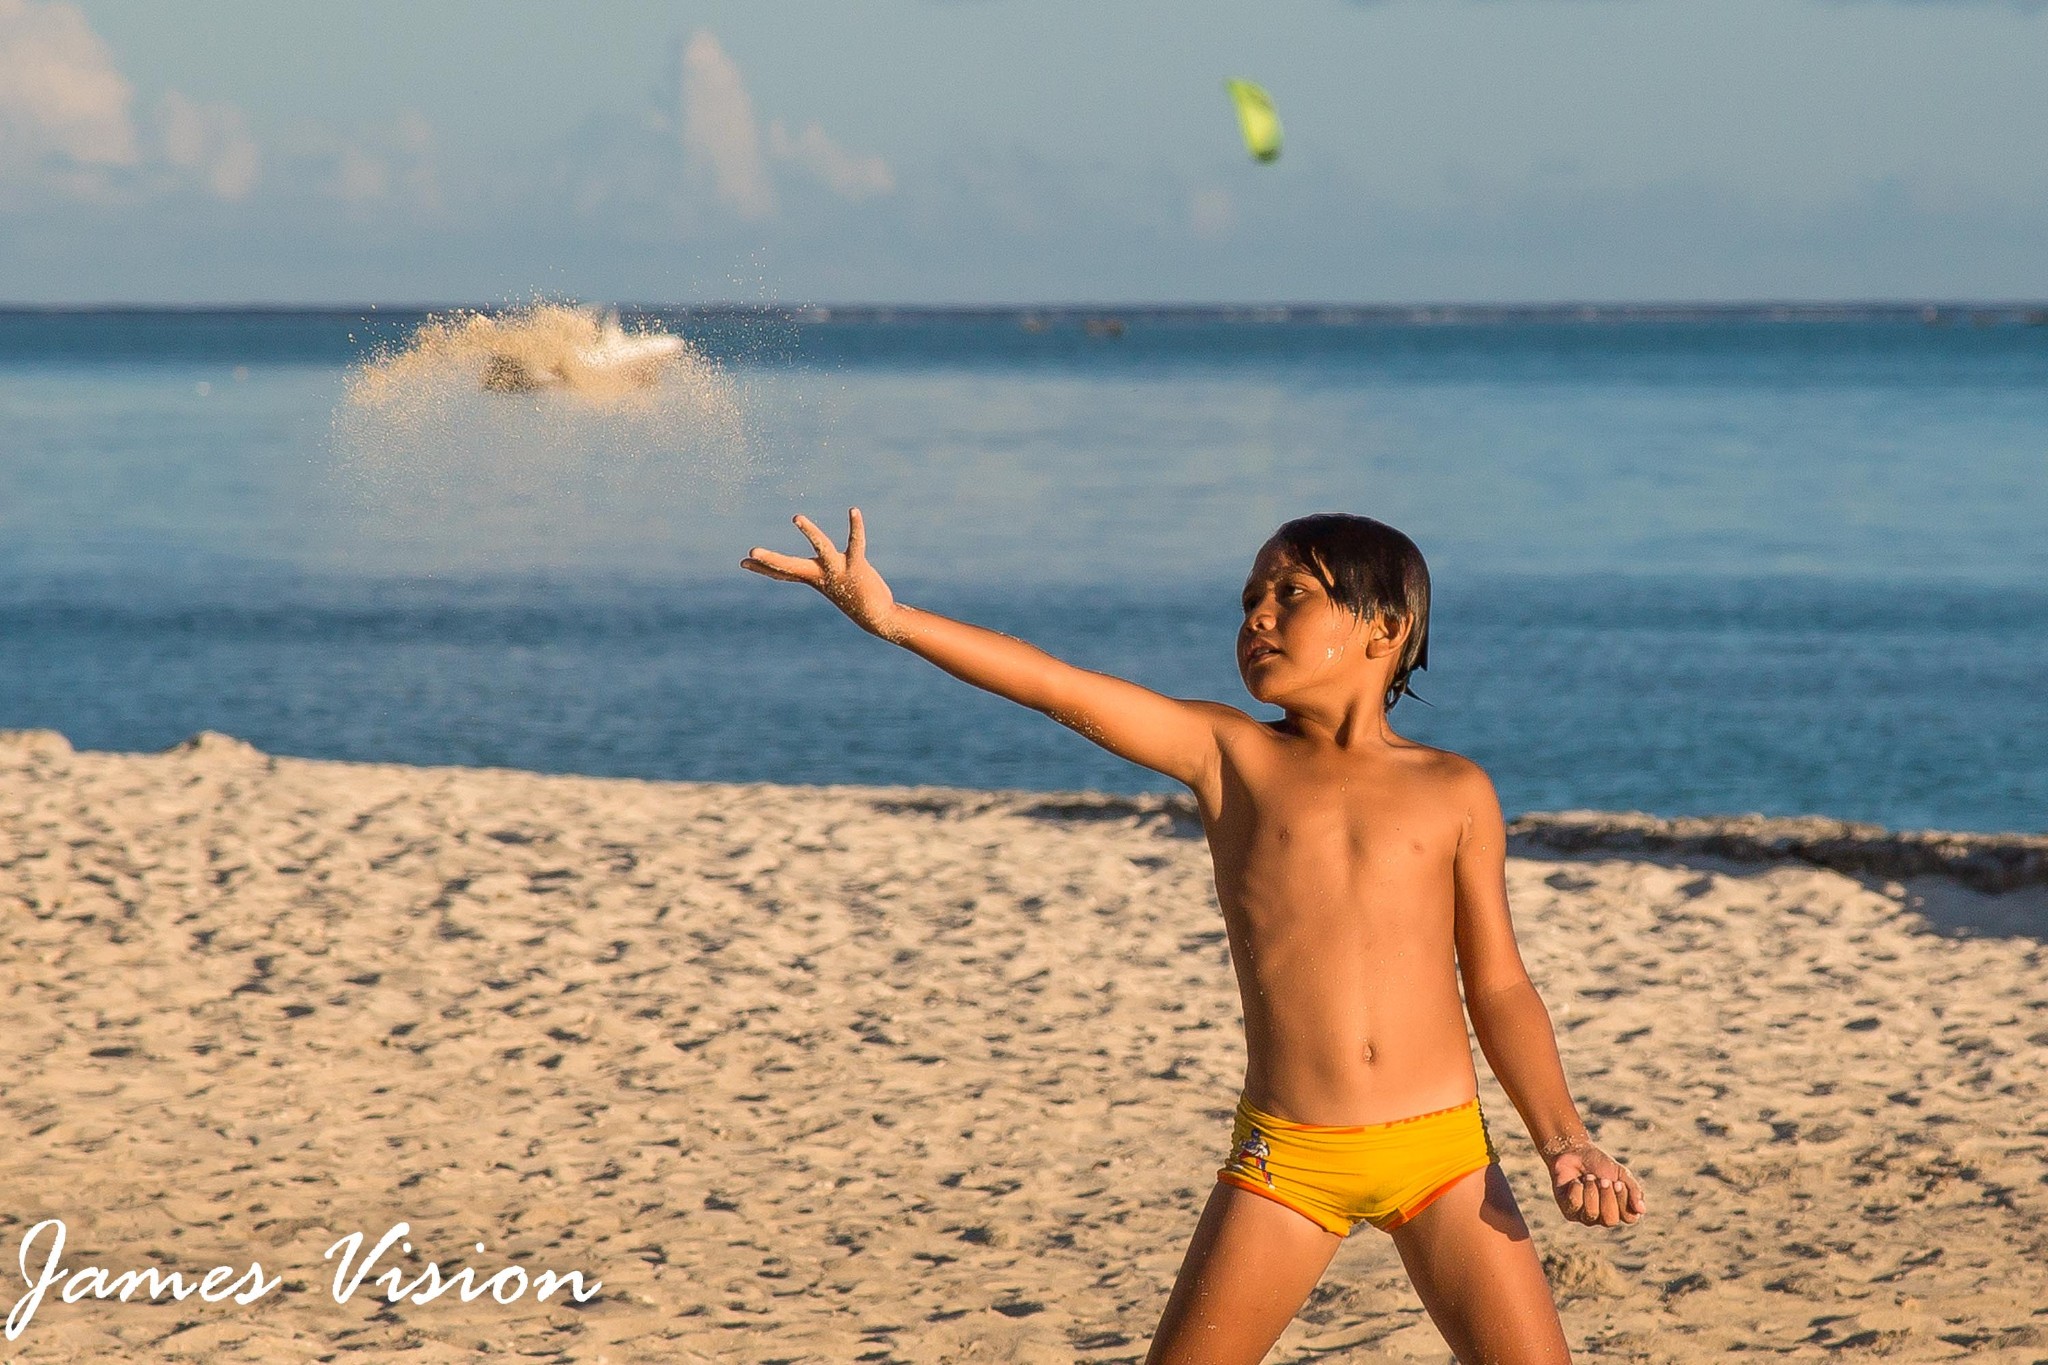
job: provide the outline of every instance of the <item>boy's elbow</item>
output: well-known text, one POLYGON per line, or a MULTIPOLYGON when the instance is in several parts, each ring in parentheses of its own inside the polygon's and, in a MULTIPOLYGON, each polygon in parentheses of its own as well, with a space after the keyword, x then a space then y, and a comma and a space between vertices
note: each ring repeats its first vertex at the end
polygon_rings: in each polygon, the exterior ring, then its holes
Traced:
POLYGON ((1525 973, 1507 979, 1475 986, 1468 983, 1466 994, 1467 1009, 1476 1029, 1481 1031, 1498 1022, 1513 1027, 1531 1007, 1547 1014, 1539 994, 1525 973))

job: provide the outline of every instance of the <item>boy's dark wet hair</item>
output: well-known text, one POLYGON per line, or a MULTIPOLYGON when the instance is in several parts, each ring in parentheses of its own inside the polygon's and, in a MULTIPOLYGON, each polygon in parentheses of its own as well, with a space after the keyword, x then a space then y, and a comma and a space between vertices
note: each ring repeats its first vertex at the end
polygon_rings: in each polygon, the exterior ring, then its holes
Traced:
POLYGON ((1273 539, 1321 581, 1332 600, 1365 622, 1384 617, 1411 622, 1411 628, 1389 683, 1385 704, 1390 710, 1403 695, 1415 695, 1408 685, 1412 671, 1426 668, 1430 585, 1428 570, 1420 550, 1409 537, 1383 522, 1354 514, 1319 513, 1288 521, 1274 533, 1273 539))

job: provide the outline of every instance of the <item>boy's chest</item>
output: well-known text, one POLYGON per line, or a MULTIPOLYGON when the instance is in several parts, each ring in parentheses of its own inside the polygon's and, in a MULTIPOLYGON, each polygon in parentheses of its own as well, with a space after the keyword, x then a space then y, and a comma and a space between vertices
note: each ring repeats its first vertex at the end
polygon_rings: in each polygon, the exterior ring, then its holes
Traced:
POLYGON ((1297 782, 1246 794, 1232 842, 1247 874, 1302 874, 1338 877, 1350 882, 1429 874, 1446 869, 1455 850, 1455 833, 1423 803, 1403 797, 1405 793, 1368 789, 1361 782, 1297 782))

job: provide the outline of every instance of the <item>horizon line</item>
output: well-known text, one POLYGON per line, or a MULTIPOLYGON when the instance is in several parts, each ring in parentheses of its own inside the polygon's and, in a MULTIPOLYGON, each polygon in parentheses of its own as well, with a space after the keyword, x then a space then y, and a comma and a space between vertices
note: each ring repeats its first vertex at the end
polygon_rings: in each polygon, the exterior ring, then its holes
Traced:
POLYGON ((1930 320, 1953 314, 2019 315, 2023 321, 2048 324, 2048 299, 1905 298, 1848 300, 1690 300, 1494 302, 1484 301, 1345 302, 1334 299, 1256 302, 1134 301, 948 302, 944 303, 736 301, 661 302, 626 300, 597 304, 566 298, 509 303, 432 301, 307 302, 123 302, 47 303, 0 301, 0 316, 199 314, 342 315, 502 312, 549 302, 604 307, 623 312, 754 316, 779 313, 796 321, 885 320, 891 317, 1169 317, 1180 316, 1282 321, 1295 318, 1426 321, 1492 317, 1572 319, 1722 317, 1808 319, 1844 316, 1916 316, 1930 320))

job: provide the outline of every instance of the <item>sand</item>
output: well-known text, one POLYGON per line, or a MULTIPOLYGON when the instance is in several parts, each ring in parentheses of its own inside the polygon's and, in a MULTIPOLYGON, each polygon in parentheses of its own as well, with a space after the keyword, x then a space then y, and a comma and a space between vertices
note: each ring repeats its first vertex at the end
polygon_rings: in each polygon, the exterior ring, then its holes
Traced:
POLYGON ((638 570, 674 559, 679 524, 733 501, 753 479, 771 472, 768 449, 758 440, 750 384, 687 340, 653 330, 618 331, 615 318, 563 305, 538 304, 502 313, 436 316, 423 323, 403 347, 378 352, 353 369, 333 417, 319 476, 333 502, 337 538, 320 553, 333 563, 389 572, 551 571, 570 565, 638 570), (649 343, 674 343, 673 353, 624 361, 619 350, 649 343))
POLYGON ((500 393, 524 393, 547 388, 594 403, 609 403, 648 392, 664 382, 700 383, 718 373, 716 365, 688 343, 652 327, 625 334, 616 315, 559 303, 540 302, 499 313, 461 313, 429 317, 402 346, 383 350, 352 371, 347 394, 351 402, 376 407, 406 407, 454 377, 467 384, 500 393), (667 352, 644 348, 628 362, 615 358, 635 343, 668 345, 667 352))
MULTIPOLYGON (((79 752, 37 731, 0 738, 0 1031, 13 1055, 0 1091, 10 1143, 0 1175, 0 1268, 17 1300, 20 1238, 42 1218, 66 1221, 65 1265, 199 1270, 257 1259, 284 1284, 250 1305, 47 1300, 0 1357, 26 1361, 470 1360, 487 1353, 547 1361, 1102 1361, 1139 1359, 1224 1144, 1243 1048, 1204 849, 1177 802, 961 791, 667 784, 275 759, 216 735, 158 757, 79 752), (419 1265, 579 1269, 604 1284, 593 1302, 383 1304, 372 1284, 337 1304, 322 1252, 353 1230, 374 1238, 403 1218, 419 1265)), ((1800 862, 1734 863, 1684 848, 1560 853, 1524 840, 1508 872, 1527 960, 1554 1013, 1574 1085, 1598 1134, 1646 1179, 1653 1209, 1637 1228, 1597 1232, 1561 1222, 1514 1116, 1489 1078, 1482 1092, 1584 1360, 2048 1359, 2048 903, 2039 884, 1992 895, 1941 875, 1891 882, 1800 862)), ((1344 1249, 1273 1360, 1446 1361, 1385 1239, 1364 1229, 1344 1249)))

